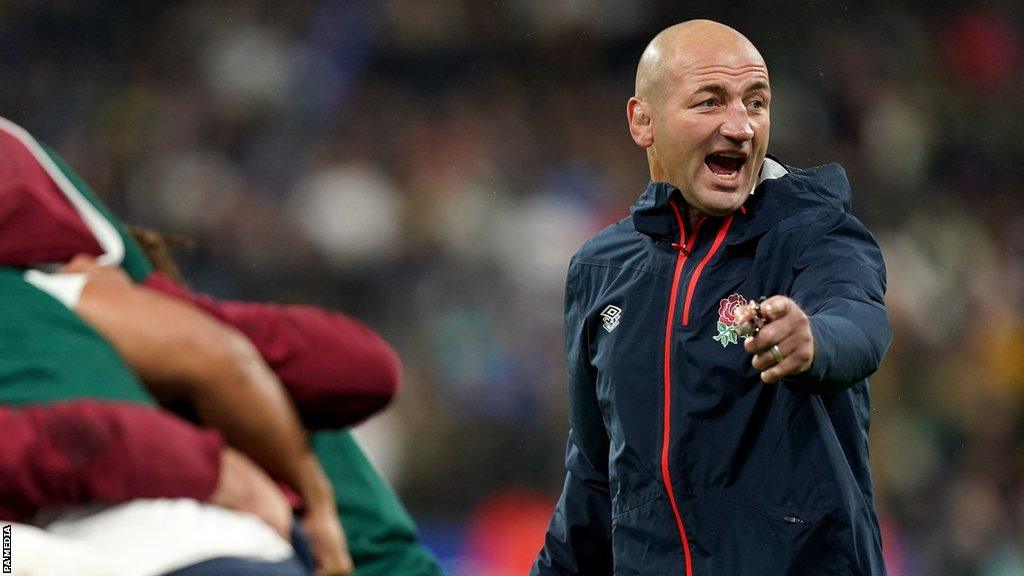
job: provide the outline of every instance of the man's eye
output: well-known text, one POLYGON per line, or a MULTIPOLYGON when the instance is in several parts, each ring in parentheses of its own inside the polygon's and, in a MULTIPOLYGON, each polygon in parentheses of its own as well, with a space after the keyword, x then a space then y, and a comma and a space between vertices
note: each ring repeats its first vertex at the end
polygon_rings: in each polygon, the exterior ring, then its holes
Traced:
POLYGON ((756 109, 761 109, 765 107, 765 102, 759 99, 750 100, 749 107, 756 109))
POLYGON ((712 108, 716 106, 717 104, 715 100, 710 98, 700 103, 700 106, 703 107, 708 108, 712 108))

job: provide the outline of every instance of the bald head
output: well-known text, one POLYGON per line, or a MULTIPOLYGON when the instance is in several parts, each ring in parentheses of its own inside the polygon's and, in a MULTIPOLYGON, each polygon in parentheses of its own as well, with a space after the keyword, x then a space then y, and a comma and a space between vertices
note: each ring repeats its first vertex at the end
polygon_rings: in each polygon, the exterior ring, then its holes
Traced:
POLYGON ((740 62, 758 62, 764 67, 764 61, 759 52, 747 38, 731 27, 709 20, 690 20, 669 27, 657 34, 644 51, 637 68, 635 96, 650 101, 660 101, 666 93, 666 81, 671 79, 673 72, 680 68, 698 63, 719 62, 725 65, 731 65, 740 62))
POLYGON ((679 189, 691 210, 691 217, 701 214, 723 216, 738 209, 756 183, 756 178, 765 157, 770 136, 770 112, 771 92, 767 68, 762 57, 748 39, 732 28, 707 20, 693 20, 667 28, 654 38, 644 52, 638 65, 635 95, 628 100, 626 110, 630 133, 635 143, 646 151, 652 180, 671 184, 679 189))

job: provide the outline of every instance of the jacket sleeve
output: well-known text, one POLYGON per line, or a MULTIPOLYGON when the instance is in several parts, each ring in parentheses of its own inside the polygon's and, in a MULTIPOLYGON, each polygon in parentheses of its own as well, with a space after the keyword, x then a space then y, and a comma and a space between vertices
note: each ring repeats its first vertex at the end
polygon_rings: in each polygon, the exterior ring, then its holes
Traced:
POLYGON ((194 293, 160 273, 155 273, 146 278, 146 287, 192 304, 240 331, 252 342, 288 391, 299 411, 306 427, 313 429, 337 429, 357 423, 386 406, 397 392, 401 369, 399 356, 377 333, 355 319, 309 306, 288 306, 242 302, 222 302, 194 293))
POLYGON ((589 360, 583 307, 573 288, 578 276, 578 267, 570 266, 566 292, 566 317, 565 321, 571 424, 566 456, 566 480, 545 538, 544 545, 531 571, 531 576, 575 575, 599 576, 612 574, 611 513, 611 500, 608 477, 608 440, 596 394, 594 375, 589 360))
POLYGON ((831 213, 810 227, 804 235, 803 248, 794 265, 795 277, 791 295, 809 317, 814 341, 814 359, 809 372, 794 379, 794 383, 810 392, 834 393, 842 390, 871 375, 879 366, 892 338, 892 332, 884 302, 885 284, 885 268, 880 249, 871 233, 854 217, 846 213, 831 213))
POLYGON ((178 497, 207 500, 215 490, 220 472, 220 455, 223 445, 220 435, 215 430, 198 428, 165 412, 134 404, 76 401, 14 410, 0 406, 0 429, 4 430, 0 446, 0 519, 28 520, 42 508, 97 503, 117 503, 137 498, 178 497))

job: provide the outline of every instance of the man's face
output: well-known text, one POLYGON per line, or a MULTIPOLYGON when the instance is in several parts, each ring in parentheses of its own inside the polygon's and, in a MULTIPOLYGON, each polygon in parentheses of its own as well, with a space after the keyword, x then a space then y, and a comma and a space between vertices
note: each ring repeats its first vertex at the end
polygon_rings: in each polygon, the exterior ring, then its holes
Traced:
POLYGON ((717 48, 705 45, 669 56, 665 63, 659 93, 651 104, 653 143, 650 148, 652 178, 669 182, 679 188, 690 206, 708 215, 722 216, 733 212, 742 205, 752 188, 766 153, 770 130, 768 70, 755 50, 739 46, 717 48))

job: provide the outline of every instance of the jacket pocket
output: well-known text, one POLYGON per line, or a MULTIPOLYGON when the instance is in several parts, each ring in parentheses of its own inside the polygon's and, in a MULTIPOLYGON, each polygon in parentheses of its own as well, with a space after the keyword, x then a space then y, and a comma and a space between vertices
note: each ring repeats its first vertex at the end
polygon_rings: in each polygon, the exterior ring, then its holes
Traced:
POLYGON ((694 573, 721 576, 760 574, 778 576, 830 576, 840 574, 830 532, 829 523, 805 517, 795 511, 772 510, 715 498, 690 496, 682 500, 681 506, 692 555, 694 573))

